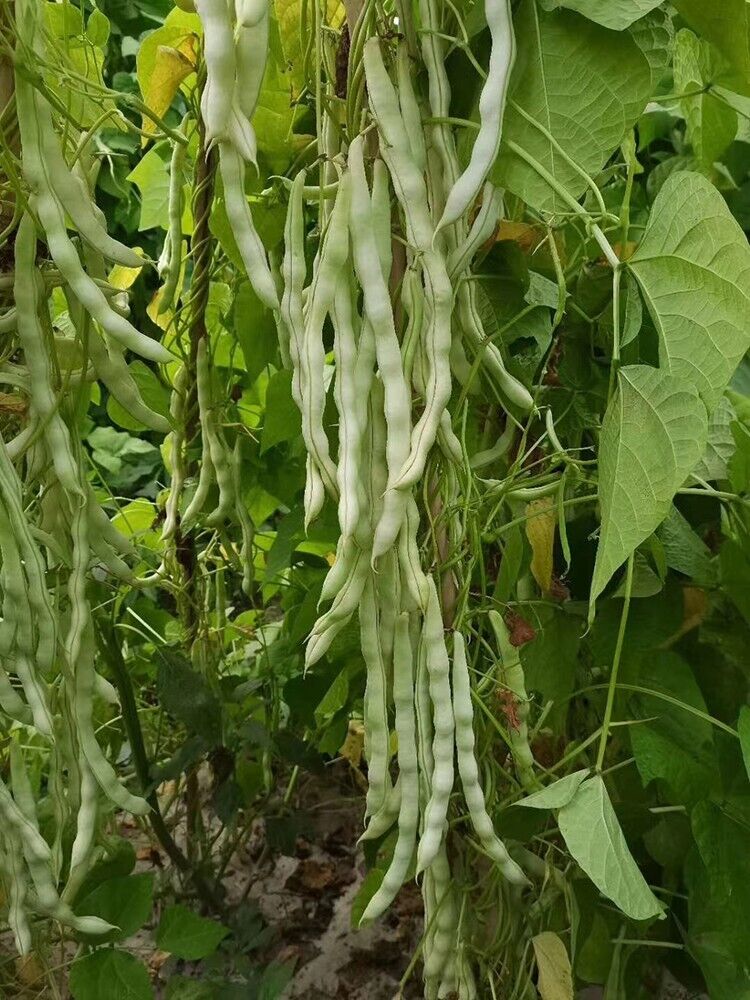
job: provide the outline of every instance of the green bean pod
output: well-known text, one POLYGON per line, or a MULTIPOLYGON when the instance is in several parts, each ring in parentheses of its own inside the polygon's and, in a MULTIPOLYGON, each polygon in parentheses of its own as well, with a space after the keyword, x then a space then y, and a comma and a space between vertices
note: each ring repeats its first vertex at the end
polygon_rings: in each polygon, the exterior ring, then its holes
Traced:
POLYGON ((231 18, 228 4, 222 0, 195 0, 195 6, 203 28, 203 52, 207 76, 201 99, 201 112, 205 127, 207 144, 228 139, 233 98, 235 91, 236 67, 235 45, 231 18))
POLYGON ((501 615, 495 610, 489 612, 490 621, 499 647, 501 659, 500 668, 500 681, 513 697, 517 724, 509 721, 508 728, 511 752, 517 773, 523 787, 529 792, 535 791, 540 787, 534 768, 535 763, 528 736, 529 699, 526 692, 524 672, 518 648, 511 644, 507 627, 501 615))
POLYGON ((475 755, 475 741, 470 679, 463 636, 458 631, 454 634, 453 677, 453 709, 455 725, 458 769, 464 794, 472 824, 487 855, 495 861, 502 874, 509 882, 519 885, 527 885, 527 879, 518 865, 510 858, 507 849, 494 830, 492 822, 487 812, 484 794, 481 787, 475 755))
POLYGON ((16 233, 15 250, 14 296, 18 312, 17 330, 29 373, 32 404, 44 427, 44 435, 57 478, 67 492, 81 496, 83 492, 80 482, 81 474, 73 455, 69 431, 58 410, 59 404, 53 389, 53 371, 45 339, 45 332, 40 319, 41 298, 40 291, 41 278, 36 270, 36 232, 32 218, 25 212, 16 233))
POLYGON ((366 816, 374 816, 386 804, 390 781, 388 771, 389 749, 389 729, 386 703, 387 693, 386 671, 382 653, 379 618, 375 584, 372 573, 368 572, 362 594, 359 612, 362 654, 365 662, 367 677, 364 702, 365 752, 368 762, 368 789, 366 801, 366 816))
POLYGON ((165 507, 165 515, 161 539, 164 543, 173 537, 177 527, 179 514, 179 505, 184 485, 186 470, 184 450, 185 440, 185 414, 188 385, 188 372, 185 365, 181 365, 175 376, 170 402, 170 415, 174 428, 170 435, 171 439, 170 455, 171 461, 171 478, 168 497, 165 507))
POLYGON ((398 760, 401 789, 401 800, 398 819, 399 828, 398 837, 391 863, 378 890, 368 904, 360 920, 360 927, 376 919, 386 910, 407 877, 414 851, 419 821, 419 785, 414 708, 414 672, 408 613, 401 613, 396 622, 394 653, 394 680, 395 726, 398 739, 398 760))
POLYGON ((275 311, 280 310, 277 292, 264 247, 255 228, 244 188, 245 167, 241 157, 233 146, 227 142, 221 142, 219 146, 220 158, 220 170, 224 187, 225 206, 230 225, 243 261, 247 276, 260 301, 269 308, 275 311))
POLYGON ((448 195, 445 208, 437 229, 442 229, 458 220, 472 204, 494 163, 500 148, 502 129, 502 122, 510 77, 515 58, 515 41, 510 0, 485 0, 485 14, 490 33, 492 44, 488 74, 480 95, 479 104, 480 128, 475 141, 468 166, 452 187, 448 195))
POLYGON ((247 119, 251 119, 256 108, 262 87, 266 67, 269 33, 269 7, 268 0, 254 0, 254 6, 258 15, 257 21, 249 25, 238 18, 238 29, 236 35, 236 61, 237 87, 236 94, 240 109, 247 119))
POLYGON ((446 832, 448 806, 454 782, 454 726, 450 686, 450 664, 445 644, 439 598, 433 578, 428 576, 429 596, 424 623, 424 641, 434 728, 432 745, 433 767, 429 800, 425 810, 424 824, 418 848, 417 865, 418 872, 423 871, 431 865, 437 856, 446 832))

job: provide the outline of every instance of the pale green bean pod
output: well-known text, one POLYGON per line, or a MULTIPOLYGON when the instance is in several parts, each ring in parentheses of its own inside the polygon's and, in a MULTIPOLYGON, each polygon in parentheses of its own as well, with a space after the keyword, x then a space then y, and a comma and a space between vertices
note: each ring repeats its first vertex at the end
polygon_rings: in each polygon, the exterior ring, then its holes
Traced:
POLYGON ((361 644, 367 675, 364 704, 365 752, 368 762, 368 787, 366 803, 366 816, 374 816, 386 804, 390 785, 388 770, 390 735, 387 708, 387 680, 380 635, 380 620, 374 579, 372 573, 368 572, 359 607, 361 644))
POLYGON ((275 311, 280 310, 277 292, 264 247, 256 231, 244 189, 245 166, 238 152, 229 142, 221 142, 219 146, 219 161, 224 190, 225 204, 228 219, 245 267, 246 274, 258 297, 264 305, 275 311))
POLYGON ((203 28, 203 54, 206 66, 207 79, 201 98, 201 113, 206 131, 206 140, 209 145, 229 138, 230 121, 232 113, 232 104, 235 91, 236 67, 235 47, 231 13, 226 0, 195 0, 195 6, 203 28))
POLYGON ((42 422, 45 440, 58 479, 67 492, 83 496, 83 491, 80 482, 80 472, 73 455, 69 431, 59 412, 59 404, 53 389, 53 371, 40 314, 41 303, 40 284, 42 280, 36 269, 36 231, 32 218, 25 212, 16 233, 15 256, 14 295, 18 312, 17 330, 29 374, 31 399, 37 415, 42 422))
POLYGON ((468 166, 450 190, 438 229, 442 229, 461 218, 478 194, 497 157, 500 148, 503 118, 510 77, 515 58, 515 41, 510 0, 485 0, 485 14, 492 42, 488 74, 480 95, 479 104, 480 128, 475 141, 468 166))
POLYGON ((425 809, 424 823, 418 849, 417 870, 423 871, 430 866, 438 855, 446 833, 448 807, 454 780, 454 726, 450 685, 450 664, 445 644, 439 597, 433 578, 428 576, 429 597, 424 620, 423 638, 433 719, 433 733, 432 748, 433 766, 430 787, 430 797, 425 809))
POLYGON ((504 844, 496 834, 486 808, 484 794, 482 790, 475 755, 474 715, 471 697, 471 687, 464 640, 460 633, 455 632, 453 658, 453 710, 455 725, 458 768, 464 794, 472 824, 479 838, 482 848, 497 865, 502 874, 509 882, 519 885, 527 885, 527 880, 521 869, 510 857, 504 844))
POLYGON ((414 680, 413 661, 408 613, 401 613, 397 620, 395 633, 393 686, 395 709, 395 726, 398 739, 398 758, 401 799, 398 820, 398 837, 391 863, 379 888, 368 904, 360 920, 360 925, 367 924, 381 915, 391 903, 407 876, 414 851, 419 821, 419 785, 414 706, 414 680))
POLYGON ((530 705, 525 686, 524 672, 518 648, 512 645, 507 627, 501 615, 495 610, 489 612, 490 621, 499 647, 501 660, 499 673, 501 683, 513 697, 518 725, 509 722, 508 727, 511 753, 519 779, 526 791, 533 792, 540 787, 534 768, 535 762, 528 735, 528 720, 530 705))

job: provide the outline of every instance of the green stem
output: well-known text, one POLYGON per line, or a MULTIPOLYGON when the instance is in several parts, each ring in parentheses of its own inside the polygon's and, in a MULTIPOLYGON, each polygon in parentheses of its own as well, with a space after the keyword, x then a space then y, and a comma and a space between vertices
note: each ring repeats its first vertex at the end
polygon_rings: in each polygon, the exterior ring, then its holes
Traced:
POLYGON ((151 768, 145 745, 132 683, 112 626, 103 627, 98 622, 97 639, 105 659, 112 672, 119 697, 123 721, 133 757, 133 762, 142 793, 151 807, 148 819, 154 834, 168 856, 178 869, 189 877, 202 901, 215 913, 222 914, 225 908, 215 889, 200 872, 193 868, 173 838, 163 817, 156 792, 152 787, 151 768))
POLYGON ((601 772, 611 725, 615 696, 617 688, 617 681, 628 617, 632 590, 634 563, 634 553, 630 554, 627 565, 625 585, 625 596, 609 682, 607 698, 596 763, 596 771, 601 772))

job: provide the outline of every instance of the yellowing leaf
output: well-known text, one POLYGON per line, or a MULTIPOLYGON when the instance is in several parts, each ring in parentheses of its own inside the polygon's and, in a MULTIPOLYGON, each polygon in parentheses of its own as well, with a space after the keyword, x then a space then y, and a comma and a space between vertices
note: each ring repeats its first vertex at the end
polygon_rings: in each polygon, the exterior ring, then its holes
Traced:
MULTIPOLYGON (((141 268, 132 268, 121 265, 115 265, 112 269, 108 277, 108 283, 112 286, 122 291, 129 290, 137 279, 141 272, 141 268)), ((143 257, 142 248, 134 247, 134 251, 143 257)))
MULTIPOLYGON (((174 59, 174 51, 180 54, 179 58, 191 61, 194 69, 197 38, 202 34, 199 16, 174 8, 167 17, 163 25, 144 38, 139 47, 136 59, 137 80, 145 103, 158 114, 162 114, 169 106, 180 85, 188 74, 176 82, 165 105, 163 104, 174 77, 182 64, 174 59), (173 54, 167 55, 161 52, 165 49, 171 49, 173 54)), ((148 131, 154 127, 144 119, 144 128, 148 131)))
POLYGON ((122 507, 112 519, 112 525, 125 536, 130 537, 143 534, 150 531, 157 517, 157 510, 149 500, 139 498, 122 507))
POLYGON ((551 587, 553 568, 553 550, 555 537, 556 523, 555 500, 551 497, 544 497, 529 503, 526 508, 528 519, 526 523, 526 532, 532 551, 531 571, 542 592, 547 592, 551 587))
MULTIPOLYGON (((180 40, 177 47, 161 44, 157 46, 154 64, 148 79, 145 83, 144 98, 146 105, 160 117, 164 116, 169 108, 182 82, 194 71, 196 63, 196 35, 190 34, 180 40)), ((143 130, 152 134, 156 129, 155 123, 144 115, 143 120, 143 130)), ((149 141, 144 136, 143 144, 149 141)))
POLYGON ((537 987, 541 1000, 573 1000, 574 996, 570 960, 564 943, 556 933, 544 932, 537 935, 532 939, 538 970, 538 980, 537 987))
POLYGON ((339 751, 340 755, 345 759, 356 769, 360 767, 362 759, 364 744, 364 726, 360 721, 352 720, 349 724, 347 735, 344 742, 339 751))

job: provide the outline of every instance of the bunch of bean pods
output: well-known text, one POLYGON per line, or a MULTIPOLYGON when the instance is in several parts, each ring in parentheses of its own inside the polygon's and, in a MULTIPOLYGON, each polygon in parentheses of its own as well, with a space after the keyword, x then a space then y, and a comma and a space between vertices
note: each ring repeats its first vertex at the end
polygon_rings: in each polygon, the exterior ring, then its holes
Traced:
MULTIPOLYGON (((461 171, 449 115, 450 92, 445 69, 440 5, 434 0, 419 0, 420 44, 400 7, 398 31, 376 33, 372 4, 365 3, 352 29, 347 99, 335 101, 335 81, 321 81, 318 186, 301 170, 291 179, 278 302, 264 255, 255 253, 245 198, 226 196, 239 246, 246 242, 243 258, 257 295, 276 311, 283 356, 288 358, 307 454, 305 522, 311 525, 328 497, 337 504, 340 529, 336 558, 322 587, 322 611, 306 642, 306 666, 312 670, 350 620, 358 615, 367 679, 363 719, 369 783, 363 839, 379 837, 397 822, 398 836, 390 867, 361 917, 364 924, 382 915, 412 872, 420 879, 425 905, 424 972, 427 997, 476 995, 472 974, 460 948, 459 913, 452 887, 447 841, 449 801, 458 777, 477 839, 514 891, 520 891, 528 880, 495 832, 487 811, 475 756, 471 683, 463 634, 453 628, 457 608, 450 572, 424 564, 420 543, 425 524, 419 501, 426 489, 438 505, 465 462, 448 407, 455 381, 468 383, 475 360, 511 412, 522 415, 534 407, 529 391, 507 372, 497 347, 486 337, 470 271, 475 255, 495 230, 501 207, 500 193, 486 180, 499 149, 505 97, 515 49, 509 0, 488 0, 485 10, 492 40, 489 68, 479 104, 480 124, 466 170, 461 171), (325 330, 331 321, 335 375, 332 392, 339 419, 336 454, 323 421, 327 398, 325 330), (311 270, 306 262, 306 201, 318 201, 320 234, 311 270), (397 735, 397 779, 391 777, 391 726, 397 735), (427 77, 426 95, 415 88, 422 70, 427 77)), ((202 101, 208 132, 218 140, 225 190, 240 184, 243 144, 235 134, 237 102, 231 103, 244 55, 239 43, 257 15, 237 11, 234 28, 225 4, 195 3, 204 25, 208 78, 202 101)), ((523 673, 501 617, 494 621, 509 686, 524 704, 523 673)), ((533 788, 535 778, 523 719, 512 749, 520 781, 533 788)))
MULTIPOLYGON (((337 506, 340 529, 336 557, 321 591, 321 613, 306 642, 306 666, 313 670, 345 626, 357 616, 367 680, 363 711, 369 784, 363 838, 377 838, 396 824, 398 837, 389 868, 361 918, 364 924, 382 916, 404 882, 416 872, 425 904, 424 973, 427 997, 477 995, 462 943, 460 905, 452 880, 448 835, 450 798, 459 787, 477 840, 512 894, 522 892, 528 878, 492 827, 475 754, 472 683, 461 619, 460 566, 448 564, 462 530, 457 499, 467 463, 449 408, 455 384, 470 393, 478 371, 514 421, 534 409, 531 395, 506 369, 500 351, 486 335, 471 267, 498 224, 502 196, 487 179, 500 146, 505 97, 515 49, 509 0, 485 0, 492 44, 473 149, 462 172, 451 125, 442 4, 424 0, 381 23, 371 0, 352 19, 345 92, 322 59, 317 87, 317 177, 304 168, 289 178, 283 259, 272 266, 256 230, 245 190, 246 171, 257 162, 253 119, 265 74, 271 16, 267 0, 194 0, 203 33, 197 105, 172 132, 168 234, 158 263, 160 315, 182 309, 192 318, 194 351, 180 357, 130 324, 127 302, 107 280, 108 267, 141 268, 152 264, 111 237, 90 192, 95 172, 84 141, 76 147, 56 124, 54 106, 27 67, 49 64, 44 24, 37 0, 15 0, 15 94, 23 187, 15 243, 13 304, 0 314, 0 330, 12 349, 0 351, 0 379, 28 397, 28 419, 15 437, 0 441, 0 706, 8 717, 34 729, 50 746, 54 840, 42 834, 22 752, 12 751, 10 789, 0 781, 0 868, 6 881, 11 922, 21 953, 31 948, 30 914, 43 914, 91 934, 109 929, 99 920, 75 917, 70 904, 97 854, 98 818, 104 800, 139 814, 148 806, 125 789, 96 741, 94 704, 113 695, 97 671, 90 580, 93 567, 133 586, 166 581, 172 555, 147 579, 133 576, 131 542, 116 530, 88 483, 77 424, 76 391, 99 379, 124 410, 149 429, 169 435, 171 482, 165 505, 162 537, 167 549, 195 529, 219 531, 231 520, 243 537, 237 557, 248 593, 252 584, 253 527, 240 494, 241 444, 228 436, 221 415, 225 407, 203 322, 209 269, 199 264, 214 189, 219 190, 246 275, 260 303, 273 313, 307 452, 304 523, 314 523, 328 497, 337 506), (169 420, 147 405, 125 359, 125 349, 154 364, 169 364, 172 390, 169 420), (198 134, 191 262, 186 261, 182 228, 185 152, 198 134), (64 291, 69 321, 65 352, 50 321, 48 299, 51 274, 64 291), (318 246, 310 268, 307 257, 310 200, 317 202, 318 246), (329 391, 339 418, 335 448, 324 419, 329 391), (331 388, 326 373, 329 330, 336 370, 331 388), (190 446, 198 436, 201 456, 191 469, 190 446), (397 737, 396 761, 391 761, 392 729, 397 737)), ((523 670, 502 618, 492 616, 504 682, 520 706, 511 751, 520 784, 532 790, 536 782, 526 727, 523 670)))
POLYGON ((11 741, 10 786, 0 780, 0 863, 9 902, 9 921, 22 955, 32 948, 32 927, 41 915, 88 934, 106 933, 110 926, 98 918, 76 916, 71 905, 91 865, 101 852, 99 822, 103 801, 141 815, 149 807, 123 786, 97 740, 94 717, 97 700, 117 701, 113 689, 96 671, 89 578, 94 567, 120 580, 135 582, 127 559, 134 554, 132 543, 115 528, 90 487, 78 431, 77 401, 98 378, 124 409, 148 427, 164 433, 170 423, 146 404, 125 360, 125 349, 156 363, 171 359, 170 351, 132 326, 117 289, 106 282, 109 264, 141 269, 145 261, 134 251, 111 238, 90 193, 91 176, 85 150, 73 159, 56 128, 49 98, 33 84, 28 66, 46 65, 47 53, 42 6, 32 0, 18 0, 15 6, 15 107, 20 138, 20 168, 27 197, 17 206, 13 270, 13 302, 2 315, 3 346, 0 379, 29 400, 23 428, 8 440, 0 438, 0 589, 3 597, 0 624, 0 708, 18 727, 29 727, 49 749, 48 797, 55 822, 43 824, 20 742, 11 741), (70 334, 63 342, 52 325, 48 299, 52 276, 67 298, 70 334), (50 259, 40 260, 38 240, 45 243, 50 259), (68 235, 69 220, 80 236, 80 245, 68 235))

